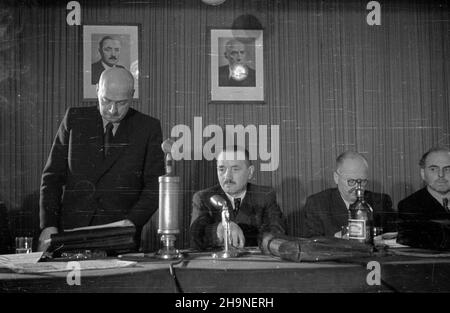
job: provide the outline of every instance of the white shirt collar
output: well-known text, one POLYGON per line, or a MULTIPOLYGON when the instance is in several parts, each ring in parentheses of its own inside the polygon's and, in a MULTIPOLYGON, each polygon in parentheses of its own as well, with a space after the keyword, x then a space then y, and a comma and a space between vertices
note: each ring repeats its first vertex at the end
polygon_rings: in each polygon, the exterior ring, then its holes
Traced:
POLYGON ((244 190, 243 192, 235 196, 234 197, 230 195, 227 193, 225 193, 228 198, 230 201, 233 207, 233 209, 235 209, 234 204, 235 206, 234 201, 234 199, 240 198, 241 200, 241 205, 242 203, 242 202, 246 194, 247 190, 244 190))
POLYGON ((450 201, 450 193, 445 194, 447 195, 443 195, 441 194, 436 192, 427 186, 427 190, 429 194, 433 197, 442 205, 443 205, 443 200, 444 198, 448 198, 450 201))
POLYGON ((343 200, 348 210, 350 208, 348 207, 352 204, 349 202, 344 199, 343 200))
POLYGON ((115 66, 112 67, 108 65, 104 62, 103 63, 103 59, 101 62, 105 70, 109 69, 114 67, 115 66))
MULTIPOLYGON (((113 125, 113 129, 112 131, 114 136, 120 124, 120 122, 118 123, 112 123, 113 125)), ((104 133, 106 130, 106 125, 110 122, 106 120, 105 120, 102 116, 103 127, 104 133)))

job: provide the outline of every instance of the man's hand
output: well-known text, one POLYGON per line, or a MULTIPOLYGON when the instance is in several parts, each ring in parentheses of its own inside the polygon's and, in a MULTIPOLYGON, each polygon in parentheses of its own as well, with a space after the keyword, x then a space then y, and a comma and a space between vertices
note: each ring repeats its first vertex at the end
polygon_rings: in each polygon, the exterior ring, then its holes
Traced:
POLYGON ((43 229, 41 233, 39 238, 38 251, 42 251, 44 252, 46 251, 50 244, 50 240, 49 240, 51 235, 54 234, 58 233, 58 229, 55 227, 48 227, 44 229, 43 229))
MULTIPOLYGON (((243 248, 245 244, 245 237, 242 230, 241 229, 236 223, 232 222, 228 223, 230 224, 231 245, 238 248, 243 248)), ((220 223, 217 228, 217 235, 219 239, 219 242, 223 243, 224 239, 224 229, 222 223, 220 223)))

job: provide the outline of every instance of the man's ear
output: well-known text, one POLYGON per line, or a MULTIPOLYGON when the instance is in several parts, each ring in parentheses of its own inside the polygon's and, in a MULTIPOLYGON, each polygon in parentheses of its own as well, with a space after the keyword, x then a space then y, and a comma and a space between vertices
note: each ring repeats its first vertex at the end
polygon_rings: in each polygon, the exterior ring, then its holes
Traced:
POLYGON ((253 176, 255 169, 254 165, 250 165, 249 167, 249 171, 248 180, 251 180, 253 176))
POLYGON ((420 169, 420 173, 422 180, 426 181, 425 180, 425 173, 424 168, 422 168, 420 169))
POLYGON ((333 176, 336 186, 338 184, 339 176, 337 172, 335 172, 337 171, 333 172, 333 176))

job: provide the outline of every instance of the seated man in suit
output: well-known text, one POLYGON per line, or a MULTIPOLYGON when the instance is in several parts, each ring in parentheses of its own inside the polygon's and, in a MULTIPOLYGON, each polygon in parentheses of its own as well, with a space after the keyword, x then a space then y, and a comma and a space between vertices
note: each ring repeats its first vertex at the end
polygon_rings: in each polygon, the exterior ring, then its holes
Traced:
POLYGON ((256 87, 256 79, 255 70, 248 66, 246 47, 245 44, 235 39, 230 39, 225 46, 225 57, 230 64, 219 67, 219 87, 256 87))
POLYGON ((426 152, 422 157, 419 163, 421 176, 426 186, 400 201, 398 205, 399 221, 399 232, 397 241, 403 244, 419 247, 428 248, 439 248, 441 243, 437 242, 442 234, 440 226, 431 222, 433 220, 450 221, 450 208, 449 204, 450 194, 450 149, 443 147, 435 147, 426 152))
POLYGON ((270 232, 276 234, 284 234, 286 228, 282 213, 277 203, 275 191, 271 187, 255 185, 247 182, 252 178, 255 168, 250 162, 248 150, 235 146, 224 149, 217 157, 217 172, 220 185, 215 186, 195 193, 193 197, 193 207, 190 231, 192 248, 201 250, 212 247, 223 245, 223 228, 221 222, 221 209, 217 208, 211 204, 210 198, 215 195, 221 196, 227 203, 230 210, 230 224, 232 245, 236 247, 253 246, 258 245, 263 233, 270 232))
MULTIPOLYGON (((334 178, 337 188, 327 189, 308 197, 304 209, 304 228, 302 231, 302 237, 323 236, 333 236, 340 237, 342 227, 348 225, 349 211, 349 206, 356 201, 356 180, 359 179, 363 180, 363 185, 367 185, 368 173, 368 162, 361 154, 351 151, 347 151, 338 156, 336 160, 336 168, 334 174, 334 178)), ((366 190, 364 194, 366 200, 373 209, 374 222, 374 226, 378 227, 382 227, 384 232, 395 230, 395 213, 392 208, 392 203, 391 199, 388 195, 376 193, 366 190)))
POLYGON ((158 176, 164 175, 164 160, 161 148, 162 136, 160 121, 130 108, 134 91, 134 78, 128 70, 121 68, 114 68, 103 71, 97 89, 99 106, 69 108, 64 117, 55 138, 46 164, 42 174, 40 197, 40 225, 42 230, 39 241, 41 250, 45 248, 44 242, 53 234, 66 229, 105 224, 122 220, 124 226, 132 225, 136 227, 138 240, 141 228, 158 208, 158 176))
POLYGON ((91 82, 93 86, 98 83, 100 76, 104 70, 114 67, 119 67, 123 68, 124 67, 118 64, 120 55, 121 45, 120 41, 110 36, 104 36, 99 43, 99 48, 98 50, 101 57, 99 61, 92 63, 91 68, 91 82))

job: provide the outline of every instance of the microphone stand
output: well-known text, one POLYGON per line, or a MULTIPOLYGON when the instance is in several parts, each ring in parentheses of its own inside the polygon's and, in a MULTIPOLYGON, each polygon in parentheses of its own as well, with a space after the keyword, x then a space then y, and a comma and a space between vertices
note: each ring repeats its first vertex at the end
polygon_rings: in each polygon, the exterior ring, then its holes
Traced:
POLYGON ((162 144, 162 149, 165 154, 165 164, 166 174, 159 177, 159 223, 158 232, 161 236, 162 247, 156 254, 156 258, 167 259, 180 259, 182 256, 180 252, 175 247, 176 235, 179 234, 178 219, 178 205, 179 185, 180 181, 179 177, 173 175, 173 159, 171 154, 171 150, 173 143, 172 139, 167 139, 162 144))
POLYGON ((221 218, 221 222, 223 227, 224 249, 223 251, 215 253, 212 254, 212 257, 221 259, 238 257, 239 253, 237 249, 232 246, 231 241, 230 218, 229 209, 225 202, 222 206, 221 218))

